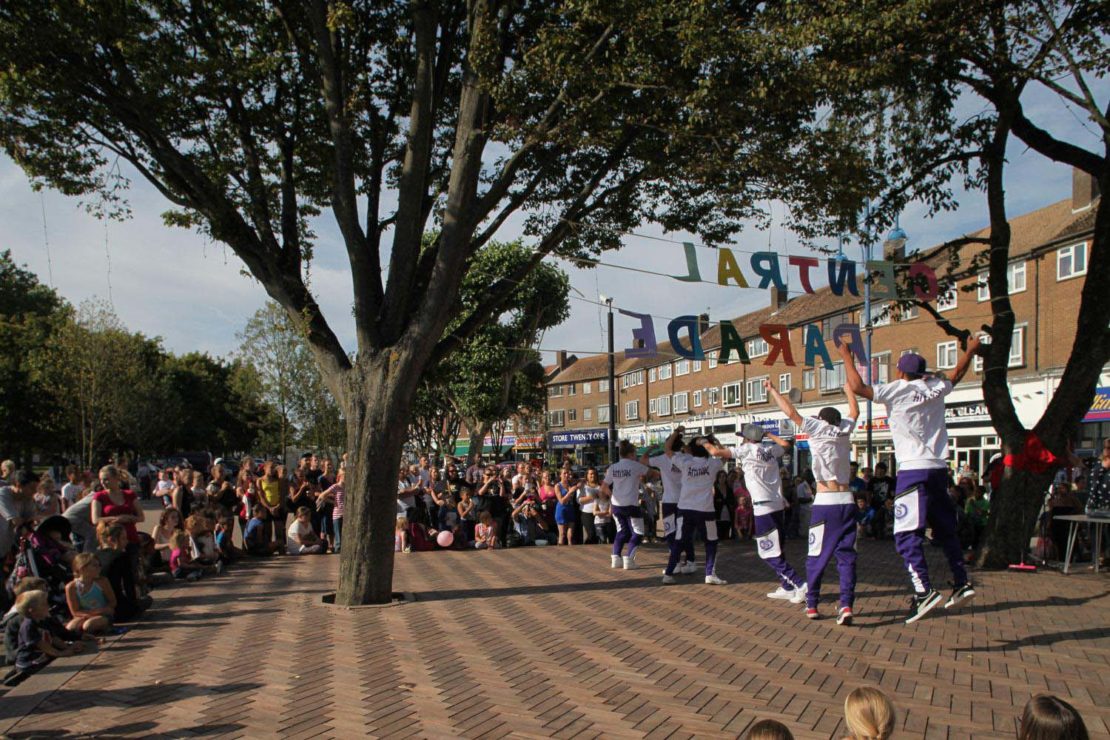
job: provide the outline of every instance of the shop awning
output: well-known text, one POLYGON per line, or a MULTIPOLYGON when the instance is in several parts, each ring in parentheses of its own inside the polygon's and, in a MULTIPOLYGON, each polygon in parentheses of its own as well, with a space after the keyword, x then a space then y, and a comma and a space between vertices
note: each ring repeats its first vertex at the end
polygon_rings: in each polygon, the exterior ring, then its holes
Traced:
POLYGON ((1097 422, 1110 421, 1110 386, 1106 387, 1100 387, 1096 389, 1096 393, 1089 411, 1082 420, 1084 422, 1097 422))

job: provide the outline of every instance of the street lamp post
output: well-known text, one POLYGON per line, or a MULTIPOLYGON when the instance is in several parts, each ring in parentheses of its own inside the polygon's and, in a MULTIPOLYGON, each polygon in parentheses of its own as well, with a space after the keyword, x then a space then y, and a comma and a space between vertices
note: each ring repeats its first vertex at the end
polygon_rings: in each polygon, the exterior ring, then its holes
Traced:
MULTIPOLYGON (((868 267, 872 259, 869 220, 871 212, 870 201, 865 204, 865 227, 867 231, 862 245, 864 254, 864 273, 867 277, 864 281, 864 313, 866 320, 866 355, 867 359, 866 380, 868 386, 872 386, 873 382, 872 343, 873 325, 871 309, 870 271, 868 267)), ((866 405, 866 417, 867 421, 866 434, 867 466, 873 470, 873 407, 872 400, 868 397, 866 405)))
POLYGON ((600 296, 601 300, 605 303, 608 309, 608 404, 609 408, 608 429, 609 464, 616 462, 617 456, 616 424, 615 375, 614 327, 611 297, 600 296))

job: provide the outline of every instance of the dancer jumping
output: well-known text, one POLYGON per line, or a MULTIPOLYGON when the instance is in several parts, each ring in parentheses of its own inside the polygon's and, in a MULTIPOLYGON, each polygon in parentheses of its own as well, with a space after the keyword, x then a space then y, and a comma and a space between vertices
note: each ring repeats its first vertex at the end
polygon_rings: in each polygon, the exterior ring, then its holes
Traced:
POLYGON ((768 433, 756 425, 745 425, 742 434, 743 443, 735 448, 726 448, 711 443, 706 446, 710 454, 716 457, 735 459, 743 470, 745 483, 751 494, 758 554, 778 574, 781 583, 775 591, 767 594, 768 598, 786 600, 799 605, 805 600, 806 585, 782 554, 781 545, 785 503, 782 493, 779 463, 789 443, 776 435, 768 433), (761 444, 764 436, 776 443, 767 447, 761 444))
MULTIPOLYGON (((663 454, 647 457, 642 460, 651 466, 659 469, 663 483, 662 511, 664 538, 669 548, 678 534, 676 526, 678 505, 681 489, 683 473, 674 456, 683 452, 682 436, 685 430, 680 424, 665 442, 663 454)), ((673 572, 681 574, 691 574, 697 571, 692 538, 685 546, 680 554, 680 560, 673 572)))
POLYGON ((942 547, 954 577, 954 590, 944 605, 946 609, 954 608, 974 597, 956 530, 956 510, 947 489, 948 436, 945 426, 945 398, 966 373, 980 341, 972 336, 949 381, 942 375, 926 373, 926 359, 914 353, 902 354, 897 365, 897 380, 872 388, 861 379, 846 340, 839 345, 848 384, 855 393, 885 405, 898 465, 894 503, 896 549, 905 562, 914 590, 905 624, 915 622, 937 606, 943 598, 931 585, 923 545, 926 525, 932 529, 933 537, 942 547))
POLYGON ((650 469, 635 458, 635 447, 627 440, 622 440, 619 445, 620 460, 608 468, 603 483, 603 491, 611 496, 611 509, 618 530, 612 547, 611 568, 637 569, 635 554, 644 533, 644 519, 639 504, 639 481, 650 469), (627 554, 621 555, 626 542, 628 546, 627 554))
POLYGON ((837 624, 851 625, 856 581, 856 505, 848 485, 850 472, 850 436, 858 417, 858 403, 850 388, 845 385, 848 407, 848 417, 844 419, 835 407, 822 408, 815 417, 802 417, 793 404, 768 382, 764 381, 765 387, 781 410, 808 438, 816 484, 816 490, 808 538, 808 555, 806 565, 806 617, 817 620, 821 584, 825 568, 832 557, 836 557, 840 583, 840 591, 837 624))
MULTIPOLYGON (((692 553, 694 533, 699 532, 705 543, 706 556, 705 583, 713 585, 723 585, 727 583, 715 574, 715 561, 718 543, 717 522, 713 502, 713 486, 718 472, 722 467, 722 462, 710 456, 709 449, 715 446, 711 439, 697 438, 689 443, 689 453, 673 453, 672 458, 682 471, 682 484, 677 508, 676 525, 678 533, 670 545, 670 557, 662 579, 663 584, 672 584, 681 551, 686 550, 692 553)), ((688 562, 692 563, 693 557, 691 553, 688 562)), ((682 572, 693 572, 688 569, 682 572)))

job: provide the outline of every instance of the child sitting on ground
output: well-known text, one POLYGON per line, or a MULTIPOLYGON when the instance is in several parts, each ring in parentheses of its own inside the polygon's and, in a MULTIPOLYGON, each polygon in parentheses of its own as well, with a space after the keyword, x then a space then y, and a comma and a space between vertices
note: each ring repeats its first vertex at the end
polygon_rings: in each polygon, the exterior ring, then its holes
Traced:
POLYGON ((399 552, 408 553, 412 551, 409 543, 409 522, 407 517, 397 516, 395 526, 395 544, 394 551, 399 552))
POLYGON ((81 652, 81 643, 69 643, 53 635, 49 624, 50 614, 46 591, 26 591, 20 595, 15 604, 15 609, 21 617, 15 660, 15 671, 5 678, 4 685, 14 685, 51 662, 54 658, 72 655, 81 652))
POLYGON ((1072 704, 1050 695, 1040 694, 1032 697, 1025 705, 1018 732, 1018 740, 1088 740, 1089 733, 1081 716, 1072 704))
POLYGON ((270 541, 266 538, 265 517, 265 511, 261 505, 254 505, 252 512, 252 518, 248 521, 243 535, 246 551, 249 555, 263 557, 284 552, 281 543, 270 541))
MULTIPOLYGON (((0 621, 4 635, 5 665, 14 665, 19 632, 22 617, 13 605, 0 621)), ((48 591, 49 585, 45 579, 33 576, 29 576, 21 579, 15 586, 13 596, 17 599, 23 593, 30 591, 48 591)))
POLYGON ((186 521, 185 530, 189 533, 190 556, 192 561, 197 565, 214 571, 219 574, 223 573, 224 565, 216 546, 211 523, 203 513, 189 515, 186 521))
POLYGON ((173 533, 182 529, 183 525, 180 514, 176 508, 170 507, 164 510, 152 532, 152 537, 156 558, 151 564, 151 570, 168 568, 169 560, 172 547, 170 542, 173 533))
POLYGON ((182 531, 176 531, 171 538, 171 545, 170 568, 174 578, 195 581, 201 577, 203 570, 203 566, 197 564, 192 561, 189 535, 182 531))
POLYGON ((312 510, 306 506, 302 506, 297 509, 296 517, 289 527, 287 534, 287 553, 294 555, 321 554, 325 552, 324 546, 314 531, 311 524, 312 510))
POLYGON ((74 579, 67 584, 65 592, 67 604, 72 617, 66 626, 71 631, 83 634, 103 634, 111 628, 116 605, 114 591, 106 578, 101 577, 100 563, 95 555, 88 553, 82 553, 77 555, 74 561, 74 579))
POLYGON ((222 561, 227 562, 233 562, 241 557, 243 553, 233 544, 234 524, 234 518, 229 515, 222 515, 216 525, 214 534, 216 546, 222 561))
POLYGON ((479 517, 479 523, 476 528, 475 533, 475 548, 490 550, 498 548, 497 527, 489 511, 482 511, 479 517))
POLYGON ((844 706, 845 722, 850 732, 847 740, 885 740, 893 735, 895 726, 896 714, 893 704, 885 694, 877 688, 865 686, 856 688, 847 696, 844 706))

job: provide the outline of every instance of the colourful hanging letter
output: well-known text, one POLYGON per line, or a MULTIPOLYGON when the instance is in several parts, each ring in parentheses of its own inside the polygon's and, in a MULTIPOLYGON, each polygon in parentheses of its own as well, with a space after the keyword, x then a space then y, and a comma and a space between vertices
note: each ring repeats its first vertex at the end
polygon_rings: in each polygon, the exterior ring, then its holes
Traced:
POLYGON ((700 270, 698 266, 695 245, 688 242, 683 242, 688 274, 685 276, 675 276, 676 280, 687 282, 701 282, 700 270))
POLYGON ((838 296, 843 295, 845 279, 847 280, 849 292, 855 296, 860 296, 856 282, 856 261, 846 259, 842 260, 834 258, 827 259, 829 283, 832 293, 838 296), (837 267, 838 263, 840 266, 838 274, 837 267))
POLYGON ((877 294, 882 296, 886 296, 896 300, 898 296, 894 272, 894 263, 886 260, 867 261, 867 268, 872 281, 871 293, 873 297, 877 294))
POLYGON ((745 344, 736 330, 731 321, 725 320, 720 322, 721 342, 720 356, 719 360, 721 364, 727 364, 731 353, 735 350, 738 360, 743 364, 751 364, 751 360, 746 351, 745 344))
POLYGON ((857 364, 862 365, 866 365, 868 361, 866 355, 865 346, 861 338, 860 330, 858 324, 852 323, 839 324, 835 329, 833 334, 834 344, 838 347, 842 344, 841 337, 845 334, 850 335, 848 343, 849 348, 857 360, 857 364))
POLYGON ((698 327, 698 317, 688 315, 675 318, 668 325, 668 333, 674 352, 682 357, 693 360, 704 360, 704 353, 701 345, 698 327), (685 348, 680 341, 679 330, 686 327, 690 345, 689 349, 685 348))
POLYGON ((748 288, 749 286, 741 271, 733 253, 729 248, 719 248, 718 271, 718 275, 717 282, 722 285, 727 285, 730 278, 736 281, 736 286, 742 288, 748 288))
POLYGON ((779 259, 777 253, 766 251, 754 252, 751 257, 751 265, 754 272, 761 277, 758 288, 765 289, 772 283, 781 290, 785 290, 787 286, 781 274, 779 259))
POLYGON ((819 259, 812 257, 794 256, 789 256, 788 262, 791 266, 795 266, 799 268, 799 275, 800 281, 805 292, 811 294, 815 292, 811 284, 809 270, 816 267, 819 259))
POLYGON ((923 262, 917 262, 911 265, 908 273, 915 295, 919 301, 927 302, 935 300, 940 292, 935 270, 923 262), (921 281, 925 282, 925 289, 921 285, 921 281))
POLYGON ((817 324, 806 324, 805 331, 805 358, 804 365, 810 367, 815 367, 815 362, 819 355, 824 368, 828 370, 833 370, 833 364, 825 343, 821 329, 817 324))
POLYGON ((622 314, 641 321, 641 327, 633 330, 634 340, 642 340, 644 345, 642 348, 636 347, 624 349, 625 357, 654 357, 658 352, 652 317, 648 314, 643 314, 621 309, 617 310, 622 314))
POLYGON ((795 366, 789 340, 789 330, 786 325, 774 324, 763 324, 759 329, 761 337, 768 343, 769 351, 767 358, 763 365, 773 365, 781 351, 784 363, 788 366, 795 366))

